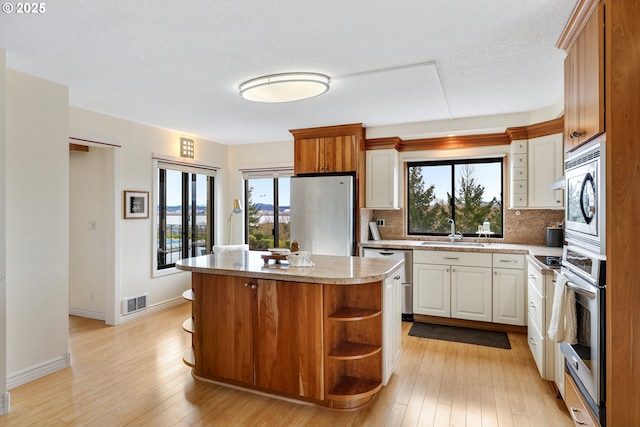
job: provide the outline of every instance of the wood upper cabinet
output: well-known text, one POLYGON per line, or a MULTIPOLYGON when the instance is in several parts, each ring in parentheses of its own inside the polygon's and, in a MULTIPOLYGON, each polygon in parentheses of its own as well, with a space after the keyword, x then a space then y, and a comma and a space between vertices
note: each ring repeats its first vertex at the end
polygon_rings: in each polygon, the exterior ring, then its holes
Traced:
POLYGON ((303 174, 346 172, 357 172, 361 162, 361 153, 364 142, 364 130, 360 124, 356 125, 347 125, 318 128, 293 130, 289 131, 294 135, 294 171, 296 175, 303 174))
POLYGON ((265 280, 249 279, 241 277, 193 273, 193 292, 201 296, 194 301, 193 314, 195 327, 193 341, 196 362, 194 369, 195 375, 209 379, 224 379, 298 397, 320 400, 324 400, 322 285, 265 280))
POLYGON ((565 60, 565 151, 571 151, 589 140, 605 131, 604 56, 604 2, 594 8, 572 45, 567 41, 575 27, 579 26, 579 21, 567 29, 559 46, 567 51, 567 56, 565 60))
POLYGON ((346 172, 354 172, 357 168, 357 151, 356 138, 352 135, 345 136, 316 138, 307 138, 295 141, 294 152, 294 166, 296 174, 317 173, 346 172))

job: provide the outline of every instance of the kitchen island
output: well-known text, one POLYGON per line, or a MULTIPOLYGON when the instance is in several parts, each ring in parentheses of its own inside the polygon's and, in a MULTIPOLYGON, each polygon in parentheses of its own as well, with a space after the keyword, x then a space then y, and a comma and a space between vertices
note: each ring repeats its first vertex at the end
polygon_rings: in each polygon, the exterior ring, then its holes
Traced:
POLYGON ((400 309, 400 285, 397 272, 403 261, 352 257, 311 255, 313 266, 293 267, 285 263, 264 262, 259 251, 230 251, 215 255, 209 255, 181 260, 176 265, 180 270, 192 271, 192 360, 185 361, 193 367, 194 378, 233 386, 308 403, 343 409, 359 408, 371 402, 392 373, 400 351, 401 314, 400 309))

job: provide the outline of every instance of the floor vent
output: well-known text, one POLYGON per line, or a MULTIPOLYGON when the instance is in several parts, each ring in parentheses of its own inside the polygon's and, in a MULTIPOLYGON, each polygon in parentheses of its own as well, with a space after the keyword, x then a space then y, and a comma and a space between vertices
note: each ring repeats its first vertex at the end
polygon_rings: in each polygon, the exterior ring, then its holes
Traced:
POLYGON ((140 310, 146 309, 148 307, 149 293, 144 294, 136 297, 128 298, 122 300, 122 314, 127 315, 140 310))

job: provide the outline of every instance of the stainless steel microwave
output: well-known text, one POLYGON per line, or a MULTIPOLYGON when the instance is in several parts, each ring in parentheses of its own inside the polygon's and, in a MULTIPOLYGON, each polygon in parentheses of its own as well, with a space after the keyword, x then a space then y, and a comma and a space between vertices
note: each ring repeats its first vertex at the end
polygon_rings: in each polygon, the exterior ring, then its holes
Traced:
POLYGON ((578 151, 565 160, 565 237, 568 243, 580 246, 600 254, 605 254, 606 189, 605 184, 605 143, 603 142, 578 151))

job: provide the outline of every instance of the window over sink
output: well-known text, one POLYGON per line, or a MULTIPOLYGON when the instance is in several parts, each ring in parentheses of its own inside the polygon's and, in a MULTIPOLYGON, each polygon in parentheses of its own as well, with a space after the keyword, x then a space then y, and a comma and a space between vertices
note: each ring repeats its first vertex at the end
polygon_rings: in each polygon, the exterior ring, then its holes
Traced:
POLYGON ((488 220, 493 237, 503 237, 503 158, 486 158, 407 162, 407 235, 447 236, 451 231, 450 219, 454 219, 456 230, 464 236, 477 236, 479 226, 488 220))

